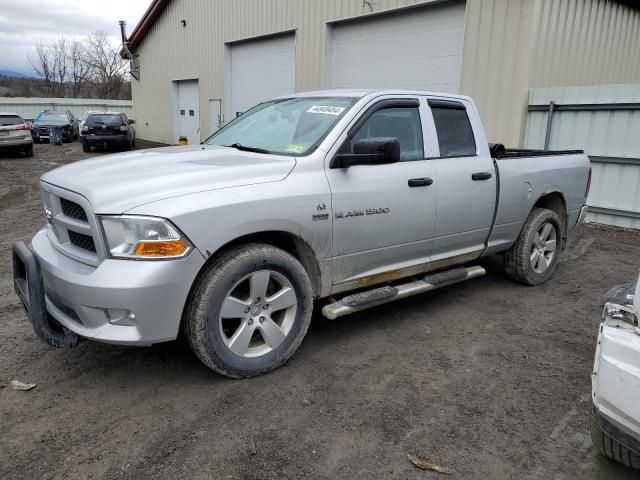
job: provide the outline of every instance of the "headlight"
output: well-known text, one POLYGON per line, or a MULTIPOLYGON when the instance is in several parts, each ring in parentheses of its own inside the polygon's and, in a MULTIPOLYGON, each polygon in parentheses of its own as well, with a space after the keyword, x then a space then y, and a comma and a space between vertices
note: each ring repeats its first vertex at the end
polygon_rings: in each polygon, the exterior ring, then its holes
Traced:
POLYGON ((169 221, 162 218, 125 215, 121 216, 101 216, 100 219, 110 256, 114 258, 129 259, 172 259, 185 257, 193 248, 188 239, 169 221))
POLYGON ((607 319, 608 318, 616 320, 621 320, 631 324, 638 327, 638 315, 633 306, 629 305, 621 305, 614 303, 607 302, 604 307, 602 315, 603 319, 607 319))

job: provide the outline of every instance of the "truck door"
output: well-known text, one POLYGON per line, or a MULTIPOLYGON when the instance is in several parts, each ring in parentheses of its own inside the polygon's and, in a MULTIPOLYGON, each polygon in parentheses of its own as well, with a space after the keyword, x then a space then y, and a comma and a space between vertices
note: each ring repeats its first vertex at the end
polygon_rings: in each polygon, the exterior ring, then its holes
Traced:
POLYGON ((437 174, 437 212, 436 229, 432 257, 433 262, 451 257, 458 257, 462 260, 468 260, 480 254, 484 248, 484 243, 488 235, 493 219, 496 197, 496 177, 492 158, 489 154, 482 125, 471 103, 461 99, 449 100, 430 98, 428 102, 431 113, 431 120, 437 135, 437 149, 439 153, 434 162, 437 174), (475 139, 482 140, 481 145, 475 139))
POLYGON ((374 100, 340 137, 327 157, 326 171, 332 195, 333 225, 332 260, 333 284, 354 285, 383 272, 402 270, 429 262, 435 228, 436 192, 432 185, 435 175, 434 162, 425 159, 425 141, 422 119, 426 104, 421 105, 418 97, 404 96, 400 98, 381 98, 374 100), (337 152, 353 154, 353 144, 359 140, 378 137, 393 137, 399 140, 401 162, 382 165, 359 165, 346 168, 332 168, 331 161, 337 152))

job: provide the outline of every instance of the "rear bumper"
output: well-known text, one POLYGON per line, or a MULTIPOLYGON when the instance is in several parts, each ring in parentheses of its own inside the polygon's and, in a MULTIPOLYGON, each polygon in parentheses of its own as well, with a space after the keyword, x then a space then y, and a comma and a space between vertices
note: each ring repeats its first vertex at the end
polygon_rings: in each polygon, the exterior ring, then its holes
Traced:
POLYGON ((592 400, 599 417, 608 424, 636 442, 636 446, 640 447, 640 410, 638 403, 640 396, 640 336, 634 332, 633 326, 619 322, 614 325, 608 325, 609 320, 605 320, 600 327, 592 377, 592 400))
POLYGON ((96 145, 96 146, 105 145, 125 145, 129 144, 131 140, 129 134, 121 135, 88 135, 84 134, 81 138, 83 143, 91 146, 96 145))
POLYGON ((204 262, 204 258, 196 250, 184 259, 165 261, 133 261, 106 259, 97 267, 89 266, 68 257, 56 249, 47 237, 46 230, 40 230, 33 239, 30 247, 24 245, 16 248, 23 250, 28 249, 34 258, 25 260, 14 254, 14 280, 16 291, 21 299, 35 328, 45 315, 49 315, 58 323, 79 336, 103 342, 134 345, 145 345, 176 339, 184 306, 193 281, 204 262), (36 263, 37 267, 27 266, 36 263))
POLYGON ((12 140, 4 139, 0 138, 0 150, 15 150, 23 148, 33 144, 33 141, 30 135, 28 137, 12 140))

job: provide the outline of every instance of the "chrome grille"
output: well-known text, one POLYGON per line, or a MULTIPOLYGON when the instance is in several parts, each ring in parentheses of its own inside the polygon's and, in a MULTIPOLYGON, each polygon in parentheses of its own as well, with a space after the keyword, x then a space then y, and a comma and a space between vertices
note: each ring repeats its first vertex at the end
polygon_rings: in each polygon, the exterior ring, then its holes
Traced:
POLYGON ((89 221, 88 220, 85 210, 81 206, 76 203, 61 197, 60 201, 63 214, 69 217, 85 222, 89 221))

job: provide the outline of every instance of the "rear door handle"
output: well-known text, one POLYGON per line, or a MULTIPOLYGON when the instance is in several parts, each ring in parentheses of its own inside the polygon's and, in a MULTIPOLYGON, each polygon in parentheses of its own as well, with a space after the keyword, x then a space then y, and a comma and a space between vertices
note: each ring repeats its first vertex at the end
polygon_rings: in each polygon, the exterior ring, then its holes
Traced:
POLYGON ((487 180, 491 178, 492 174, 489 172, 477 172, 472 174, 472 180, 476 181, 481 180, 487 180))
POLYGON ((409 187, 420 187, 429 186, 433 184, 433 180, 430 178, 427 177, 423 178, 417 178, 408 180, 408 183, 409 187))

